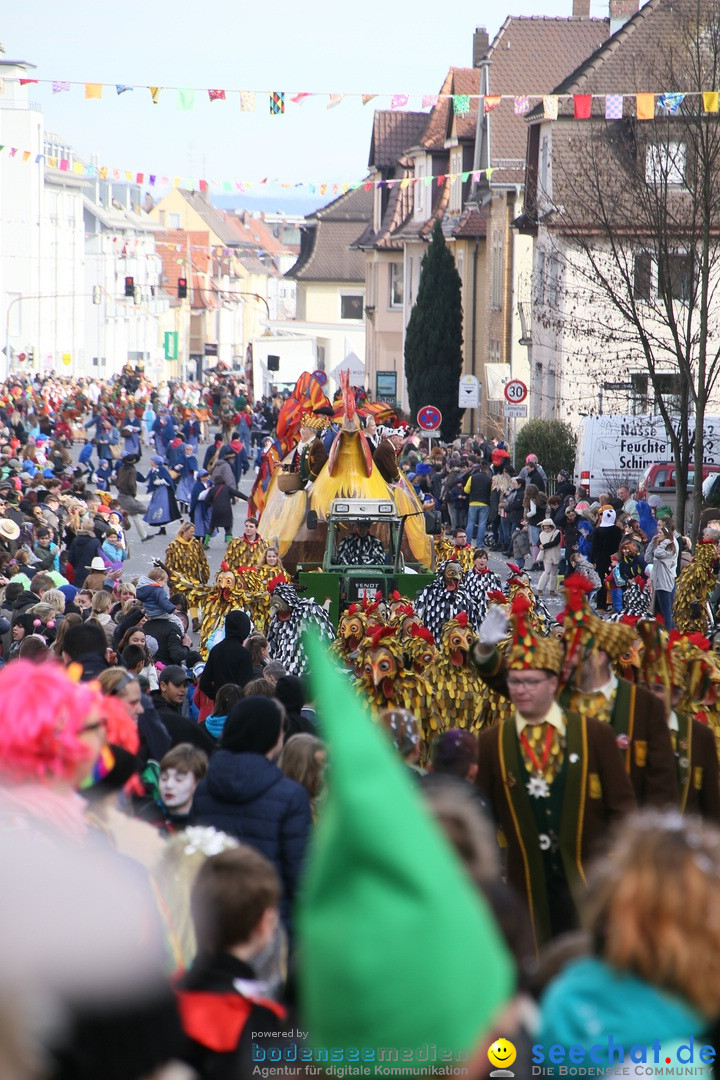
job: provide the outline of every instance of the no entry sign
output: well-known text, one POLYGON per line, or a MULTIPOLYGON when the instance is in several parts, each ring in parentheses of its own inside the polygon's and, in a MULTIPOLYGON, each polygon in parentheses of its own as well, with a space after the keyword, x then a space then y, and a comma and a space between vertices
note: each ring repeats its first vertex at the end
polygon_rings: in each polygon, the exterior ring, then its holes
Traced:
POLYGON ((419 427, 425 431, 435 431, 441 426, 442 420, 442 415, 439 409, 431 404, 420 409, 417 415, 417 422, 419 427))

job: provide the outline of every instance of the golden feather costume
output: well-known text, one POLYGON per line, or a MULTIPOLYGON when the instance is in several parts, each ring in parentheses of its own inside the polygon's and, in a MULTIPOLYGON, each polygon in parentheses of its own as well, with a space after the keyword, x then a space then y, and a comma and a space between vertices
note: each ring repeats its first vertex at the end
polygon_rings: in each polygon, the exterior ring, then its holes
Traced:
POLYGON ((698 541, 695 554, 691 562, 681 573, 677 582, 675 598, 673 605, 673 617, 676 628, 681 634, 696 633, 706 634, 709 629, 707 602, 717 585, 718 577, 715 567, 718 557, 716 540, 698 541))
POLYGON ((455 618, 448 621, 444 626, 440 645, 436 658, 426 671, 425 675, 432 688, 432 714, 431 725, 434 734, 456 726, 477 733, 482 727, 480 706, 487 695, 487 689, 474 668, 469 663, 470 652, 477 638, 466 615, 463 611, 455 618))

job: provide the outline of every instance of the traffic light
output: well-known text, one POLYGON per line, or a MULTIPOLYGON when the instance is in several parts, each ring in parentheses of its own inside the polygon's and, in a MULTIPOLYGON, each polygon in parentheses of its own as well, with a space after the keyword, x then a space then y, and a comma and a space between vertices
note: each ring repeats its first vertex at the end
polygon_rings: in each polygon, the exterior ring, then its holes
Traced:
POLYGON ((30 364, 34 362, 34 349, 35 348, 31 347, 28 349, 27 356, 27 360, 30 364))
POLYGON ((177 297, 180 299, 185 299, 187 296, 187 279, 184 277, 179 277, 177 284, 177 297))
POLYGON ((125 276, 125 285, 124 296, 130 298, 134 298, 135 293, 134 278, 133 276, 125 276))

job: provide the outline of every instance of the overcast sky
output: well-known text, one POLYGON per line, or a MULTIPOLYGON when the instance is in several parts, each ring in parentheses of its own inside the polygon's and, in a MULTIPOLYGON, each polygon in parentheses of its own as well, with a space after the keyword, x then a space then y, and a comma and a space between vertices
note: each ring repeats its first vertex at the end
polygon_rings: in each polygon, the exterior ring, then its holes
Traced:
MULTIPOLYGON (((114 86, 106 86, 102 100, 85 100, 83 85, 55 95, 48 84, 30 88, 30 96, 42 105, 47 130, 67 141, 86 160, 96 153, 101 165, 148 174, 256 182, 266 177, 290 184, 354 181, 365 176, 374 108, 389 108, 391 94, 411 94, 409 107, 419 109, 421 95, 437 93, 449 66, 471 66, 474 27, 485 24, 492 36, 507 15, 570 15, 573 0, 517 0, 507 12, 499 4, 445 5, 435 0, 414 0, 392 4, 384 0, 357 0, 352 4, 312 0, 276 0, 266 3, 203 4, 193 0, 89 2, 78 0, 59 6, 56 0, 20 0, 2 5, 0 36, 7 58, 35 64, 38 79, 199 89, 192 111, 178 111, 176 89, 161 89, 159 104, 153 106, 147 89, 117 95, 114 86), (267 91, 317 93, 299 105, 287 103, 285 116, 270 117, 267 91), (377 93, 382 96, 364 107, 358 97, 346 97, 338 107, 327 110, 330 93, 377 93), (260 90, 254 114, 240 112, 239 90, 260 90), (206 89, 226 89, 229 99, 210 103, 206 89)), ((594 2, 592 15, 607 16, 607 3, 594 2)), ((559 78, 566 74, 559 56, 559 78)))

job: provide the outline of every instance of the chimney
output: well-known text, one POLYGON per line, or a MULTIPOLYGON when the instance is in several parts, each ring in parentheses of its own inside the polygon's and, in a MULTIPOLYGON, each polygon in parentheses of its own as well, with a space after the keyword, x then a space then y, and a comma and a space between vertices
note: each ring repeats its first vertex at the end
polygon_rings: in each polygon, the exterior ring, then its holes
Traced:
POLYGON ((590 0, 573 0, 572 13, 573 17, 590 17, 590 0))
POLYGON ((639 0, 609 0, 610 30, 611 35, 621 28, 639 9, 639 0))
POLYGON ((477 27, 473 36, 473 54, 472 59, 473 63, 473 67, 479 67, 486 55, 489 47, 489 36, 486 27, 477 27))

